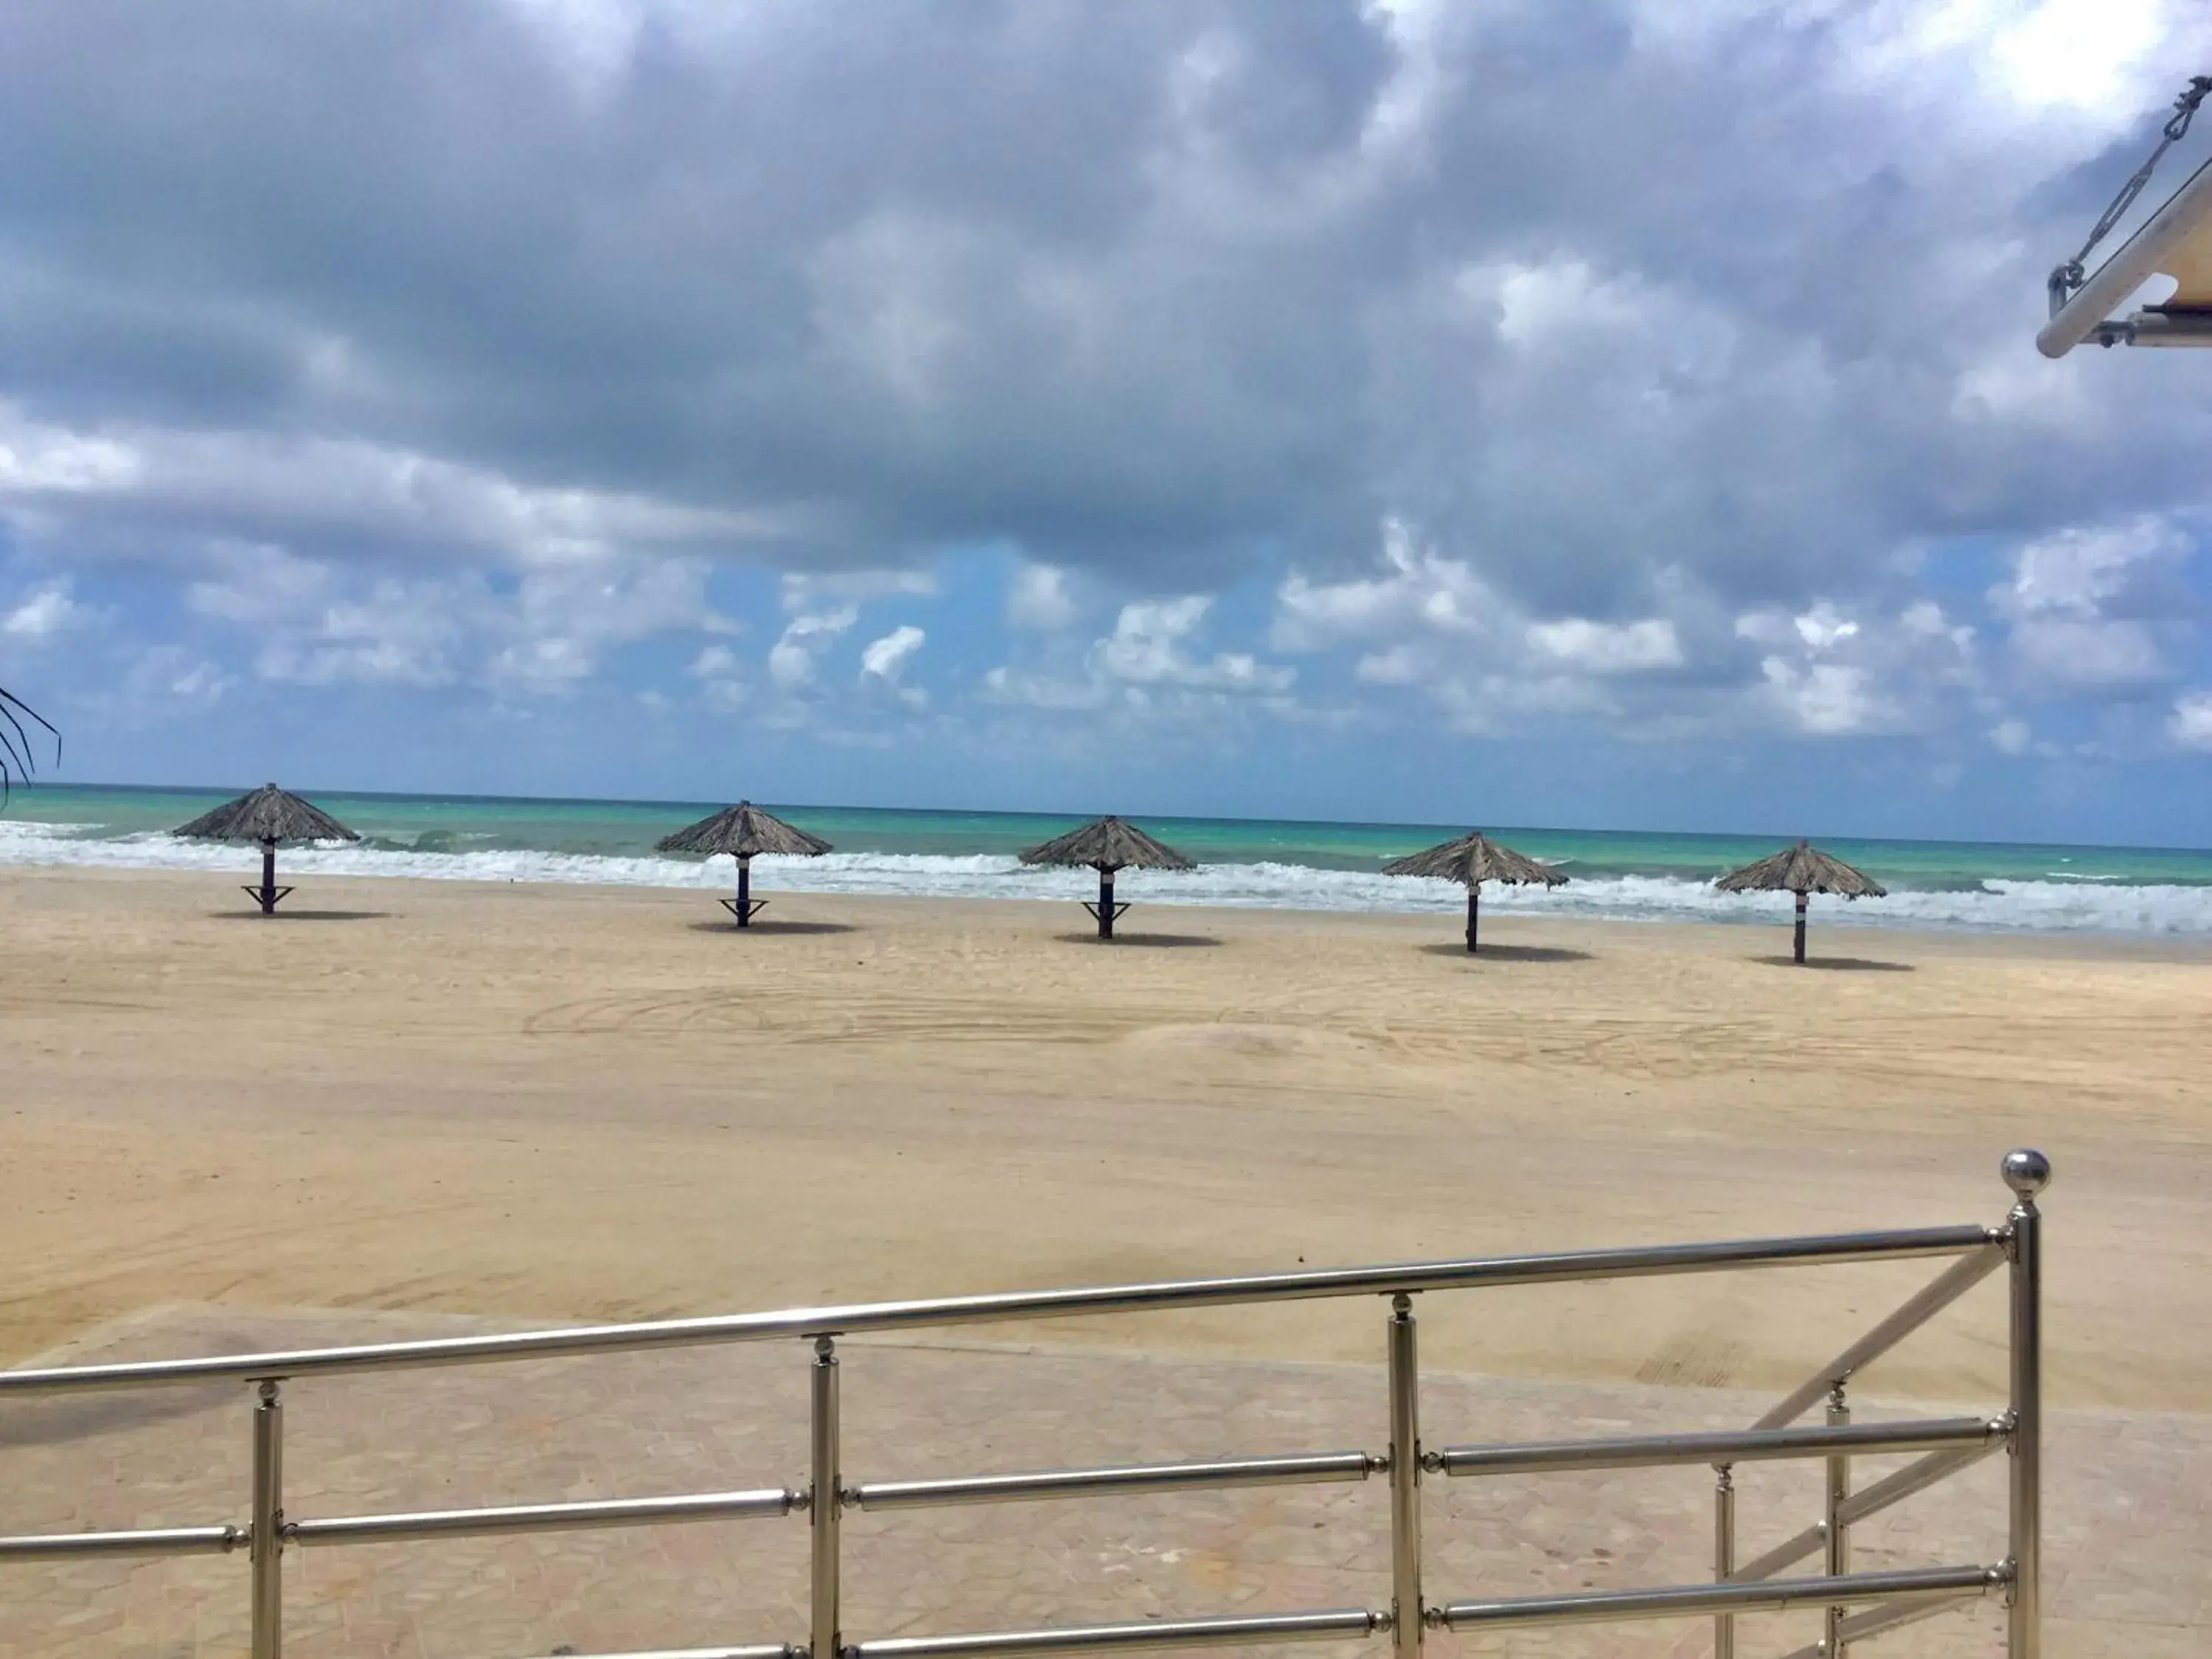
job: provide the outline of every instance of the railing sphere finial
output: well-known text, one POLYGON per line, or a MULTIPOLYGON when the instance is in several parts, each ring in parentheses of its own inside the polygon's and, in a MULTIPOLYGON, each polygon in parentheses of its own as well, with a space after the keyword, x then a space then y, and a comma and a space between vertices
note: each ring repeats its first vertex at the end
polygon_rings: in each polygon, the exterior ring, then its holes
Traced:
POLYGON ((2023 1200, 2032 1200, 2047 1187, 2051 1178, 2051 1165, 2047 1157, 2038 1149, 2022 1148, 2009 1152, 2002 1162, 2001 1173, 2007 1186, 2023 1200))

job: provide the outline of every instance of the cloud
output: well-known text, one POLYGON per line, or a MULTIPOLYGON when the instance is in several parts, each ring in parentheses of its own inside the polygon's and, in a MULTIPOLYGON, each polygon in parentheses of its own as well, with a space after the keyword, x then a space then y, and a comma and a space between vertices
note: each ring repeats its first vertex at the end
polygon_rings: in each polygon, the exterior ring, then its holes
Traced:
POLYGON ((870 642, 861 652, 861 672, 895 684, 927 639, 924 629, 907 623, 870 642))
POLYGON ((1865 669, 1851 665, 1823 662, 1800 666, 1776 655, 1761 660, 1760 669, 1771 699, 1790 722, 1807 733, 1818 736, 1855 735, 1897 723, 1895 708, 1874 693, 1865 669))
POLYGON ((2149 626, 2139 622, 2035 618, 2015 625, 2009 637, 2020 666, 2028 676, 2075 688, 2125 685, 2164 678, 2169 672, 2149 626))
POLYGON ((699 508, 619 489, 528 484, 503 472, 411 448, 361 439, 307 439, 281 432, 210 431, 114 422, 88 430, 31 417, 0 383, 0 520, 31 547, 140 558, 174 556, 171 550, 246 542, 349 561, 463 556, 514 568, 550 568, 657 549, 744 550, 780 531, 771 516, 730 508, 699 508))
POLYGON ((2174 624, 2191 606, 2180 574, 2194 544, 2173 523, 2155 516, 2142 515, 2110 525, 2067 526, 2021 544, 2011 556, 2011 577, 1989 592, 1991 610, 2009 624, 2008 641, 2022 684, 2042 690, 2124 688, 2166 678, 2171 672, 2160 635, 2179 632, 2174 624))
POLYGON ((2176 700, 2166 727, 2173 742, 2186 749, 2212 752, 2212 690, 2199 690, 2183 695, 2176 700))
POLYGON ((1100 677, 1134 687, 1170 686, 1215 691, 1275 693, 1287 690, 1295 679, 1294 670, 1262 664, 1249 653, 1217 653, 1209 658, 1194 657, 1187 647, 1213 605, 1209 595, 1186 595, 1174 599, 1134 603, 1121 608, 1113 633, 1094 643, 1089 659, 1100 677))
POLYGON ((1625 674, 1681 666, 1685 658, 1673 623, 1665 618, 1647 618, 1625 624, 1607 624, 1576 617, 1554 623, 1534 624, 1528 630, 1529 642, 1538 652, 1589 673, 1625 674))
POLYGON ((664 635, 727 631, 731 625, 706 603, 704 566, 694 561, 605 559, 530 571, 502 588, 472 570, 446 576, 368 576, 337 562, 309 560, 269 545, 231 545, 213 551, 210 574, 190 586, 185 597, 194 613, 239 627, 257 641, 255 671, 262 678, 303 684, 378 684, 431 688, 471 683, 496 692, 539 695, 569 690, 592 675, 609 652, 664 635))
POLYGON ((2033 729, 2025 722, 2016 719, 2005 719, 1990 729, 1987 736, 1991 745, 2002 754, 2016 757, 2027 753, 2033 744, 2033 729))
POLYGON ((984 694, 992 701, 1061 714, 1113 707, 1124 717, 1134 714, 1170 720, 1207 719, 1237 708, 1258 708, 1285 716, 1300 713, 1291 696, 1297 672, 1247 652, 1206 651, 1201 643, 1215 601, 1207 594, 1131 602, 1119 609, 1112 632, 1091 641, 1077 661, 1062 657, 1048 666, 998 665, 984 675, 984 694))
POLYGON ((2015 708, 2045 732, 2118 708, 2148 742, 2169 687, 2203 662, 2202 467, 2212 415, 2187 362, 2124 353, 2033 357, 2043 278, 2145 147, 2198 19, 2181 0, 1956 0, 1927 5, 1594 0, 1571 6, 1397 3, 1015 9, 882 0, 864 32, 820 7, 701 8, 685 0, 393 0, 358 14, 217 0, 182 10, 85 0, 0 11, 0 529, 11 584, 74 580, 138 647, 188 626, 185 655, 234 678, 415 687, 449 706, 588 692, 636 647, 657 649, 669 684, 724 626, 708 591, 763 598, 763 692, 822 702, 824 660, 868 605, 901 596, 1004 609, 1009 661, 979 677, 968 629, 927 616, 944 684, 1073 711, 1282 707, 1476 732, 1539 720, 1559 735, 1710 744, 1851 733, 1974 745, 2015 708), (1260 629, 1224 594, 1273 586, 1260 629), (1015 558, 1004 596, 966 580, 1015 558), (2003 576, 1959 576, 1996 546, 2003 576))
POLYGON ((816 678, 817 657, 857 622, 857 608, 848 605, 832 611, 802 613, 792 618, 769 653, 768 665, 770 678, 778 690, 791 694, 810 686, 816 678))
POLYGON ((876 687, 887 690, 901 702, 912 709, 927 708, 929 696, 922 687, 902 684, 902 676, 927 639, 926 632, 917 626, 905 623, 866 645, 861 653, 861 680, 864 686, 872 683, 876 687))
POLYGON ((86 607, 74 601, 70 582, 64 579, 42 583, 23 596, 0 617, 0 634, 33 642, 42 641, 86 623, 91 615, 86 607))
POLYGON ((1065 572, 1054 567, 1024 562, 1017 566, 1008 586, 1006 605, 1006 619, 1012 627, 1045 632, 1058 631, 1073 624, 1078 610, 1069 592, 1065 572))

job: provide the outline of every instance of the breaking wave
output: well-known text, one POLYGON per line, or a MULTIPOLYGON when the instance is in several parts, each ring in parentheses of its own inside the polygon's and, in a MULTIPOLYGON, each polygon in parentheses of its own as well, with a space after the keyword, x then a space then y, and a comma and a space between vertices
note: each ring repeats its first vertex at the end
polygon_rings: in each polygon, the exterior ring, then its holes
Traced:
MULTIPOLYGON (((2161 937, 2212 937, 2212 886, 2091 882, 2062 876, 2055 880, 1987 879, 1972 887, 1894 890, 1887 900, 1820 904, 1819 925, 1881 925, 2013 932, 2088 932, 2161 937)), ((282 866, 286 872, 490 882, 563 883, 720 890, 733 884, 730 866, 671 858, 459 847, 475 836, 440 835, 431 846, 379 844, 287 849, 282 866)), ((1376 873, 1265 861, 1209 865, 1190 873, 1133 872, 1123 878, 1122 894, 1142 902, 1360 913, 1454 913, 1464 907, 1461 890, 1446 884, 1389 878, 1376 873)), ((854 853, 806 860, 762 858, 756 871, 763 887, 789 891, 947 897, 1068 898, 1089 895, 1095 880, 1087 872, 1028 869, 1009 856, 854 853)), ((1721 895, 1704 881, 1664 875, 1577 874, 1569 885, 1544 894, 1486 888, 1485 910, 1622 920, 1771 923, 1787 913, 1786 897, 1721 895)), ((0 865, 191 870, 252 874, 252 849, 185 842, 164 834, 106 836, 99 825, 0 822, 0 865)))

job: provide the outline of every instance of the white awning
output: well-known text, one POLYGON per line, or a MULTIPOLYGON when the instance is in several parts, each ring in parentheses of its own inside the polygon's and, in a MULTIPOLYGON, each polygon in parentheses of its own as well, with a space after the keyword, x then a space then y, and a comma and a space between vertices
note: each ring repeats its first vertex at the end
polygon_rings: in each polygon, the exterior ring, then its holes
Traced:
POLYGON ((2106 344, 2120 339, 2130 344, 2212 346, 2212 161, 2206 161, 2105 264, 2087 279, 2038 334, 2037 345, 2046 356, 2057 359, 2094 336, 2106 344), (2179 284, 2172 296, 2123 320, 2113 315, 2151 276, 2166 274, 2179 284))

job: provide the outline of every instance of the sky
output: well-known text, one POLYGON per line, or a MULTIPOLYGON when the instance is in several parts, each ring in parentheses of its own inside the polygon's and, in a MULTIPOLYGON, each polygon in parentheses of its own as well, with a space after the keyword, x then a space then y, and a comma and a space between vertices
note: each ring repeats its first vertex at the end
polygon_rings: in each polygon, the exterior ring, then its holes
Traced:
MULTIPOLYGON (((0 9, 0 679, 64 729, 59 780, 307 787, 2176 844, 2212 844, 2212 353, 2035 353, 2045 282, 2142 155, 2207 43, 2191 0, 380 0, 73 2, 0 9)), ((2212 149, 2212 117, 2175 152, 2153 202, 2212 149)))

